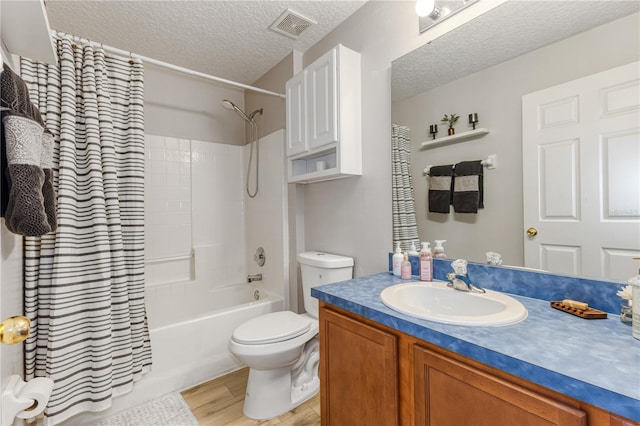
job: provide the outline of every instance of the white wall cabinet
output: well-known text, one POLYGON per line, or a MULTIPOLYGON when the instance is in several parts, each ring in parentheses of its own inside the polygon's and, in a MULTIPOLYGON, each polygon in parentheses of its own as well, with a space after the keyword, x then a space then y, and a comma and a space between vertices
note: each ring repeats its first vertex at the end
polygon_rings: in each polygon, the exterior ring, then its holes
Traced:
POLYGON ((287 82, 286 87, 287 152, 288 160, 288 182, 308 183, 357 175, 362 174, 361 145, 361 77, 360 54, 341 45, 337 45, 287 82))
POLYGON ((0 2, 0 30, 2 42, 10 53, 50 64, 57 64, 57 56, 50 33, 50 29, 44 1, 6 1, 0 2))
POLYGON ((304 72, 300 72, 286 83, 286 125, 287 155, 289 156, 301 153, 306 151, 305 138, 305 131, 304 118, 305 114, 304 91, 304 72))

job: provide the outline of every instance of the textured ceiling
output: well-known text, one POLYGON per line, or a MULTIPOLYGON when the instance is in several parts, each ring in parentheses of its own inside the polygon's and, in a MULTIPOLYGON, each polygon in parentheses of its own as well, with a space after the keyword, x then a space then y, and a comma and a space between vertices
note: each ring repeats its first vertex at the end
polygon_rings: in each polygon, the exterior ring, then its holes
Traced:
POLYGON ((622 17, 629 15, 640 10, 640 1, 515 1, 511 0, 503 4, 458 28, 394 61, 392 75, 392 96, 395 101, 402 100, 449 82, 521 55, 525 53, 622 17))
POLYGON ((247 84, 251 84, 295 49, 303 52, 320 40, 365 3, 365 1, 193 1, 81 1, 47 0, 46 6, 51 28, 145 56, 205 73, 247 84), (294 40, 267 29, 272 23, 287 7, 317 22, 294 40))

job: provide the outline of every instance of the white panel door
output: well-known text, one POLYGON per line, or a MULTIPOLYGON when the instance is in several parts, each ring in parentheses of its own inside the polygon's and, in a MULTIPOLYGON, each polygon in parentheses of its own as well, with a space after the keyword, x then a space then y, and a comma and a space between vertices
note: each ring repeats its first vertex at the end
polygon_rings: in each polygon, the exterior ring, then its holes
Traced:
POLYGON ((627 279, 638 271, 631 257, 640 257, 640 62, 630 64, 523 96, 523 155, 524 231, 534 235, 525 234, 525 266, 554 272, 617 279, 627 279))
POLYGON ((305 113, 306 115, 305 100, 304 85, 305 71, 302 71, 286 82, 286 128, 287 150, 287 157, 307 151, 305 133, 305 113))
POLYGON ((338 141, 337 68, 337 49, 332 49, 309 66, 306 70, 306 82, 307 132, 309 150, 313 149, 338 141))

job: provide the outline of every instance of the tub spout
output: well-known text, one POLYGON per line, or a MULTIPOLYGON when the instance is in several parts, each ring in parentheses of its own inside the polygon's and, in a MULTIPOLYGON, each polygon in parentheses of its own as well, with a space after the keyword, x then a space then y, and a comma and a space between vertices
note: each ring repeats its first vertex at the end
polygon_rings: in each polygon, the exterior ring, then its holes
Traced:
POLYGON ((247 278, 248 281, 246 282, 250 283, 256 281, 261 281, 262 279, 262 274, 249 274, 247 278))

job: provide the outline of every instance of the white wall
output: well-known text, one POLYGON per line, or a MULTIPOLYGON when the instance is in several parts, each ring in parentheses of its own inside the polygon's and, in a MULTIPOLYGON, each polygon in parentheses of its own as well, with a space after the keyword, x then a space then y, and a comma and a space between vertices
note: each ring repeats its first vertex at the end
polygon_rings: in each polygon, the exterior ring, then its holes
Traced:
MULTIPOLYGON (((23 291, 22 254, 23 246, 22 237, 13 234, 8 231, 2 218, 0 225, 0 237, 1 241, 0 254, 0 321, 12 316, 23 315, 23 291)), ((8 345, 0 343, 0 392, 4 390, 11 375, 22 375, 24 370, 23 365, 23 344, 8 345)))
MULTIPOLYGON (((485 262, 485 251, 496 251, 502 254, 505 264, 523 265, 524 224, 522 206, 522 154, 521 97, 525 94, 631 62, 640 59, 639 15, 635 14, 542 48, 393 105, 393 122, 411 127, 412 133, 412 173, 415 187, 417 219, 421 240, 447 239, 446 252, 448 256, 485 262), (485 207, 476 214, 446 214, 428 213, 427 194, 427 178, 422 174, 426 164, 441 165, 485 158, 489 154, 498 154, 498 169, 484 171, 485 207), (461 118, 456 126, 457 133, 471 129, 466 120, 469 112, 479 113, 480 127, 488 127, 492 132, 483 138, 442 147, 420 150, 419 143, 427 139, 428 124, 438 123, 444 113, 460 113, 461 118)), ((439 137, 447 126, 441 125, 439 137)))
POLYGON ((221 101, 226 98, 241 108, 244 108, 244 91, 155 66, 145 64, 145 133, 185 139, 192 139, 238 145, 244 145, 245 122, 234 112, 223 108, 221 101))
POLYGON ((305 249, 310 250, 320 250, 353 257, 355 261, 354 275, 359 276, 386 270, 387 253, 392 250, 391 231, 391 153, 390 144, 391 110, 390 81, 391 61, 418 46, 421 40, 418 34, 418 19, 414 11, 415 2, 374 1, 366 4, 330 34, 303 54, 305 66, 339 43, 361 53, 362 75, 362 142, 363 176, 310 184, 304 188, 305 249))

